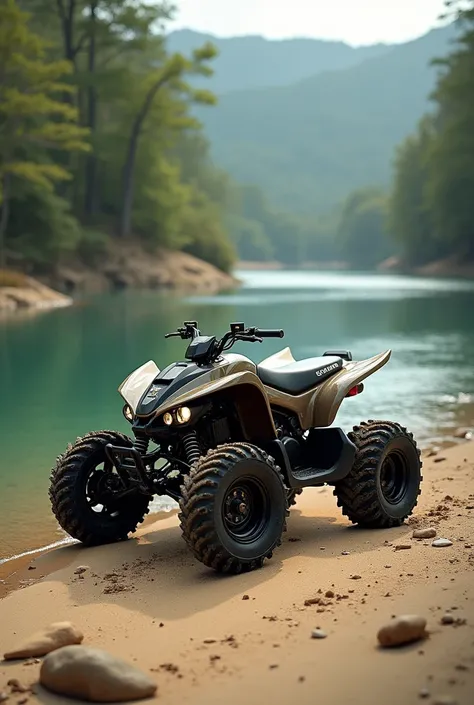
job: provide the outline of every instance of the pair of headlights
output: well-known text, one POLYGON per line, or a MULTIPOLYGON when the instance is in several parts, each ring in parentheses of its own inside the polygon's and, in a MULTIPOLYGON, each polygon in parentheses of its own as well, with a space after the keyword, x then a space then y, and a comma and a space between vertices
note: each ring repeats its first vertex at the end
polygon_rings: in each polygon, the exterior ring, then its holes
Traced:
POLYGON ((191 410, 187 407, 180 407, 170 412, 165 412, 163 415, 163 421, 167 426, 171 426, 174 423, 180 424, 184 424, 188 422, 191 418, 191 410))
MULTIPOLYGON (((180 407, 170 412, 165 412, 162 417, 165 425, 170 426, 174 423, 180 424, 184 424, 188 422, 191 418, 191 410, 187 407, 180 407)), ((127 421, 132 422, 134 415, 130 406, 126 405, 123 408, 123 414, 127 421)))

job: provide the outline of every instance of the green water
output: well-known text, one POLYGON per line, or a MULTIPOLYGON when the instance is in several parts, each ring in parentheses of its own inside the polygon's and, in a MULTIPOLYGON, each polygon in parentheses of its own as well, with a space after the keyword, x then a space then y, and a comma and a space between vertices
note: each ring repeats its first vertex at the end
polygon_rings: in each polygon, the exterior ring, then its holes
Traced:
POLYGON ((243 272, 244 287, 232 295, 176 299, 172 295, 138 291, 106 295, 81 302, 74 307, 0 322, 0 412, 1 444, 0 467, 0 559, 63 538, 50 512, 47 496, 48 475, 57 454, 78 436, 90 430, 109 429, 128 430, 121 413, 122 402, 115 389, 130 371, 151 358, 161 367, 184 355, 183 342, 175 339, 165 341, 162 336, 186 319, 197 319, 203 332, 223 334, 230 321, 243 320, 249 325, 285 328, 285 340, 268 340, 261 344, 241 344, 234 349, 257 360, 289 344, 296 358, 318 355, 330 348, 351 348, 355 358, 365 358, 391 347, 393 351, 392 362, 368 381, 363 395, 346 401, 337 422, 345 428, 363 418, 392 418, 410 426, 422 442, 447 436, 451 428, 474 418, 474 282, 420 279, 396 276, 303 272, 243 272))

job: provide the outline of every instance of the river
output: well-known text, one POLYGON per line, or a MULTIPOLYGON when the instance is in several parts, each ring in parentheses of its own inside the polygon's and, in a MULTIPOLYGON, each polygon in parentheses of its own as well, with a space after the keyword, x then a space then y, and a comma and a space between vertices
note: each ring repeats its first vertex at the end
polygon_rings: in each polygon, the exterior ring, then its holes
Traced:
POLYGON ((127 431, 117 387, 130 371, 151 358, 161 367, 184 355, 184 343, 178 339, 164 340, 163 336, 187 319, 198 320, 203 333, 222 334, 230 321, 243 321, 249 325, 284 328, 285 340, 267 340, 262 344, 240 344, 234 349, 258 360, 289 344, 296 359, 318 355, 330 348, 350 349, 355 359, 368 357, 391 347, 393 353, 390 363, 367 382, 363 394, 346 401, 336 422, 345 429, 365 418, 391 418, 409 426, 423 444, 446 441, 454 427, 474 419, 474 282, 371 274, 292 271, 237 272, 244 285, 237 292, 220 296, 176 298, 173 294, 129 291, 89 298, 70 308, 0 321, 1 443, 0 468, 0 559, 64 538, 50 512, 47 494, 49 472, 58 453, 86 431, 110 428, 127 431))

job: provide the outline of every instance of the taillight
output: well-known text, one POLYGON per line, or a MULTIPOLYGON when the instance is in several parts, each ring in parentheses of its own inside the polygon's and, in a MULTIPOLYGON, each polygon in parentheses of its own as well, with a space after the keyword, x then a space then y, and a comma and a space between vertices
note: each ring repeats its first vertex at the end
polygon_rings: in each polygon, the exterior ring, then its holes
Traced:
POLYGON ((346 394, 346 397, 351 397, 355 396, 359 394, 363 391, 364 387, 365 386, 361 383, 348 390, 350 391, 346 394))

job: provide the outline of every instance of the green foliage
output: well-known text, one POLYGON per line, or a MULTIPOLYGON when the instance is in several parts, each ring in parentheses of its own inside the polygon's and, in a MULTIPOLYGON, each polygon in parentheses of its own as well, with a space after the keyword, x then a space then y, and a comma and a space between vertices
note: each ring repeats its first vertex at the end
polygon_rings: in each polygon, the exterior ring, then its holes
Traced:
POLYGON ((223 174, 211 164, 199 124, 192 112, 192 105, 213 106, 216 97, 204 87, 187 81, 212 76, 211 63, 217 53, 213 45, 206 41, 187 55, 168 51, 163 28, 175 11, 167 2, 151 3, 143 0, 8 0, 0 6, 0 174, 2 186, 8 185, 8 207, 2 209, 2 226, 6 236, 9 257, 39 266, 53 263, 66 252, 75 251, 77 256, 91 263, 99 263, 112 239, 119 234, 140 239, 147 248, 165 247, 185 249, 229 270, 236 255, 226 232, 229 184, 223 174), (62 180, 71 182, 59 189, 53 184, 62 180), (64 158, 60 152, 84 151, 64 158), (31 17, 21 10, 27 7, 31 17))
POLYGON ((395 168, 395 179, 390 211, 391 230, 402 246, 405 258, 411 263, 418 264, 451 254, 469 258, 474 258, 474 227, 472 221, 472 207, 474 188, 474 104, 472 100, 474 93, 474 3, 446 3, 457 15, 461 32, 456 46, 448 57, 435 63, 441 68, 434 95, 435 112, 421 122, 417 133, 405 141, 398 150, 395 168))
POLYGON ((11 261, 19 263, 26 269, 47 269, 49 265, 56 262, 64 254, 73 252, 80 243, 82 235, 77 221, 72 214, 68 202, 48 189, 32 185, 18 185, 11 199, 10 208, 9 232, 8 244, 11 261))
POLYGON ((355 192, 349 196, 344 205, 338 230, 338 234, 342 251, 346 260, 355 267, 371 268, 377 265, 392 253, 392 246, 386 229, 387 213, 387 197, 385 193, 377 189, 364 189, 355 192))

